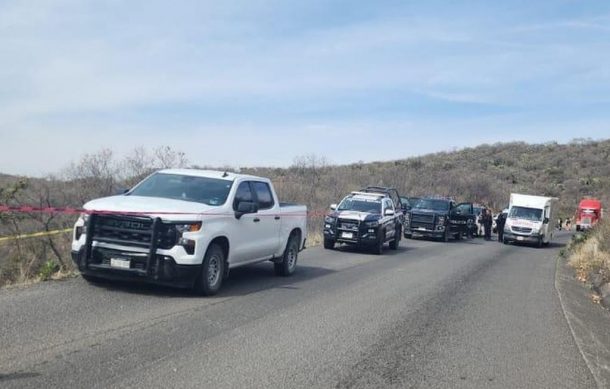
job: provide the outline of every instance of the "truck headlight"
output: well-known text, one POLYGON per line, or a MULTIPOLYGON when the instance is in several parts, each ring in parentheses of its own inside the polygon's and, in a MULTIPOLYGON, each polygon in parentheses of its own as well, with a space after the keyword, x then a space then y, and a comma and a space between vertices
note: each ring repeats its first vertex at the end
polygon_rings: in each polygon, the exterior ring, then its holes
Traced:
POLYGON ((183 237, 184 233, 193 232, 198 232, 201 228, 201 223, 194 223, 190 224, 179 224, 173 225, 176 231, 177 239, 177 245, 183 246, 186 252, 190 255, 194 254, 195 248, 195 241, 191 239, 185 238, 183 237))
POLYGON ((336 218, 335 218, 331 216, 325 216, 324 222, 332 225, 333 224, 336 222, 336 218))
POLYGON ((437 219, 437 225, 442 225, 444 224, 446 219, 445 220, 445 216, 439 216, 437 219))
POLYGON ((86 230, 89 219, 89 214, 83 213, 81 213, 76 223, 77 225, 75 228, 74 235, 74 239, 78 241, 86 230))
POLYGON ((377 221, 368 221, 370 222, 365 222, 365 226, 368 228, 375 228, 379 226, 379 222, 377 221))

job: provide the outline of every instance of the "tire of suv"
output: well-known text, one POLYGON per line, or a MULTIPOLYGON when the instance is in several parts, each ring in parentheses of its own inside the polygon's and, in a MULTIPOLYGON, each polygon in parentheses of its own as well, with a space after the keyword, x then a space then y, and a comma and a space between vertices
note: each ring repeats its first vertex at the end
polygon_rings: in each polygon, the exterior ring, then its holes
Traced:
POLYGON ((442 239, 443 242, 447 243, 449 241, 449 237, 450 233, 448 227, 449 226, 447 226, 444 232, 442 239))
POLYGON ((201 268, 201 272, 195 285, 195 291, 199 294, 205 296, 210 296, 215 295, 219 291, 222 284, 225 264, 225 259, 226 261, 224 250, 217 244, 213 243, 208 248, 204 257, 201 268))
POLYGON ((397 250, 399 246, 402 232, 400 227, 397 227, 396 229, 394 241, 393 239, 389 244, 390 249, 395 250, 397 250))
POLYGON ((281 276, 289 276, 293 275, 295 271, 298 258, 299 248, 299 240, 298 235, 290 235, 290 237, 286 246, 281 262, 274 263, 274 271, 276 275, 281 276))
POLYGON ((326 239, 325 237, 324 242, 324 248, 327 249, 331 250, 334 249, 335 243, 335 241, 330 239, 326 239))
POLYGON ((378 240, 374 248, 374 253, 378 255, 384 254, 383 253, 383 246, 385 242, 385 231, 381 230, 380 231, 378 240))
POLYGON ((93 284, 98 284, 102 282, 102 280, 96 277, 89 275, 85 274, 81 274, 81 277, 87 282, 93 284))

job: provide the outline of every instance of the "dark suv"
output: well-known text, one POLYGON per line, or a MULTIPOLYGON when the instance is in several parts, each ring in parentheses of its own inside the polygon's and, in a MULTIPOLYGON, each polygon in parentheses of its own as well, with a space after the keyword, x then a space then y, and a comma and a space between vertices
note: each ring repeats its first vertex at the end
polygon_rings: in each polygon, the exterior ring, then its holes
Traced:
POLYGON ((391 198, 384 193, 359 191, 352 193, 344 198, 339 205, 331 204, 331 211, 324 219, 324 248, 329 249, 334 248, 335 244, 340 243, 371 248, 378 254, 382 254, 384 245, 387 241, 392 249, 397 250, 402 234, 403 227, 402 220, 404 216, 402 210, 397 208, 391 198))
POLYGON ((465 235, 471 238, 476 228, 474 211, 472 203, 462 203, 456 204, 454 200, 447 198, 422 198, 411 204, 411 209, 405 214, 405 237, 409 238, 419 236, 434 238, 447 242, 451 236, 456 239, 460 239, 465 235))

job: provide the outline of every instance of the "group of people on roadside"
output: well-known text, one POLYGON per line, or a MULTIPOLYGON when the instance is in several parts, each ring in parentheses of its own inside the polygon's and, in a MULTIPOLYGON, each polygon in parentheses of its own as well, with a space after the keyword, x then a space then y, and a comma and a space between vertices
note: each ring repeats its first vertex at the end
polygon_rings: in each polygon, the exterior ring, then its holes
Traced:
MULTIPOLYGON (((557 228, 559 230, 563 230, 564 228, 564 220, 561 218, 558 219, 557 228)), ((571 220, 569 217, 565 219, 565 230, 570 230, 571 226, 571 220)))
MULTIPOLYGON (((491 236, 492 232, 493 220, 493 216, 490 210, 486 208, 483 208, 479 220, 480 224, 483 226, 484 232, 484 239, 488 241, 492 240, 491 236)), ((504 212, 500 212, 496 218, 496 225, 498 236, 498 242, 502 243, 503 239, 504 228, 506 221, 506 216, 507 216, 504 212)))

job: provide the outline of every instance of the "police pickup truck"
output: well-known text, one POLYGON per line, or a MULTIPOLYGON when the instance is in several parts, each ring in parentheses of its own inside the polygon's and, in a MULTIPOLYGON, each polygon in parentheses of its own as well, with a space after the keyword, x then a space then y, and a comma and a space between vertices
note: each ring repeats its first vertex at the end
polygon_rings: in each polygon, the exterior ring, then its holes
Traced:
POLYGON ((273 262, 276 274, 289 277, 295 270, 299 251, 305 248, 306 230, 306 206, 280 203, 270 180, 266 178, 215 171, 181 169, 157 171, 124 194, 93 200, 84 205, 84 212, 75 224, 72 245, 72 258, 85 279, 92 280, 99 278, 134 280, 191 288, 204 295, 216 294, 232 268, 268 260, 273 262))
POLYGON ((370 189, 364 192, 360 191, 353 192, 344 198, 338 205, 333 203, 330 207, 331 212, 326 215, 324 222, 324 249, 332 249, 337 244, 341 243, 355 246, 372 248, 376 254, 382 254, 384 245, 387 241, 391 249, 397 250, 402 234, 402 210, 396 208, 394 201, 387 193, 377 193, 370 189))
POLYGON ((411 205, 411 209, 406 212, 405 217, 405 226, 404 235, 408 238, 419 236, 434 238, 447 242, 451 238, 460 239, 465 235, 471 238, 476 228, 474 211, 472 203, 461 203, 457 204, 454 200, 447 198, 420 198, 411 205))

